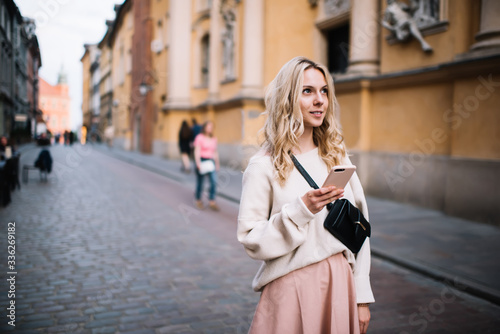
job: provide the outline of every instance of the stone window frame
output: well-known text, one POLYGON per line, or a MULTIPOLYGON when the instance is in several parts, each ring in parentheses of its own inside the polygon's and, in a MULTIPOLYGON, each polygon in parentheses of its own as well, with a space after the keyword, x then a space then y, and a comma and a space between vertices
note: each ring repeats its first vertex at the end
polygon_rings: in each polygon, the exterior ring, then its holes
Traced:
POLYGON ((207 70, 209 71, 210 63, 210 46, 211 40, 210 31, 206 30, 199 29, 196 33, 196 41, 195 46, 193 51, 194 67, 193 76, 194 74, 194 89, 207 89, 208 87, 210 78, 209 77, 210 74, 208 71, 205 78, 202 71, 204 59, 204 43, 208 38, 208 47, 206 47, 206 56, 208 57, 207 70))
POLYGON ((126 53, 125 57, 126 73, 127 74, 131 74, 133 65, 132 67, 133 61, 132 50, 130 47, 126 53))
POLYGON ((199 60, 200 68, 199 72, 200 78, 200 84, 204 87, 208 87, 210 79, 210 44, 212 43, 210 33, 206 33, 201 37, 199 45, 200 47, 200 55, 199 60))
POLYGON ((167 38, 168 34, 165 28, 167 24, 167 19, 161 16, 154 25, 153 34, 153 38, 151 42, 151 50, 153 53, 158 55, 168 48, 167 45, 167 38))
MULTIPOLYGON (((203 22, 210 19, 210 7, 209 9, 199 12, 198 18, 192 23, 191 31, 194 36, 195 40, 194 45, 192 49, 192 65, 193 69, 191 73, 192 83, 192 87, 195 89, 208 89, 209 76, 205 83, 202 72, 203 52, 203 40, 207 35, 209 39, 208 56, 210 58, 210 43, 213 43, 210 28, 203 24, 203 22)), ((197 2, 198 5, 201 2, 197 2)))
MULTIPOLYGON (((314 2, 314 3, 310 1, 311 6, 318 6, 318 14, 316 20, 315 25, 318 30, 324 37, 325 43, 323 48, 322 46, 324 63, 327 64, 328 62, 328 43, 326 40, 326 36, 324 36, 327 31, 338 28, 344 25, 349 25, 350 30, 351 20, 352 6, 349 1, 349 5, 338 12, 333 14, 327 12, 325 8, 324 0, 320 0, 314 2)), ((335 74, 336 79, 345 75, 345 73, 339 73, 335 74)), ((349 66, 349 56, 348 58, 348 68, 349 66)), ((350 41, 351 36, 349 36, 349 45, 350 41)))
MULTIPOLYGON (((439 19, 438 21, 419 28, 420 32, 424 37, 427 36, 445 32, 448 30, 449 24, 449 0, 440 0, 439 6, 439 19)), ((399 41, 394 37, 388 34, 385 38, 390 45, 399 43, 399 41)))
MULTIPOLYGON (((209 13, 212 6, 212 4, 213 0, 197 0, 196 3, 196 12, 201 15, 209 13)), ((184 1, 188 1, 190 0, 186 0, 184 1)))
POLYGON ((120 39, 118 41, 118 61, 119 67, 118 65, 119 70, 117 74, 117 81, 118 85, 123 86, 125 82, 125 74, 126 70, 125 63, 126 62, 125 57, 126 57, 125 52, 125 48, 122 37, 120 35, 120 39))
POLYGON ((449 0, 440 0, 439 9, 439 20, 436 22, 420 28, 422 35, 425 36, 434 34, 444 32, 448 30, 449 23, 448 16, 448 8, 449 0))
MULTIPOLYGON (((241 31, 240 27, 241 19, 241 14, 240 10, 237 5, 233 10, 235 17, 235 21, 233 35, 234 38, 233 43, 233 75, 229 77, 224 77, 224 73, 223 58, 224 47, 222 37, 220 40, 221 45, 220 54, 220 70, 221 76, 220 84, 222 85, 231 83, 237 81, 239 76, 239 68, 240 46, 240 37, 241 31)), ((222 18, 220 22, 224 22, 222 18)))
POLYGON ((332 29, 345 24, 346 23, 350 24, 351 10, 351 4, 345 9, 333 15, 326 13, 326 9, 324 7, 324 0, 320 1, 315 1, 314 6, 318 5, 318 13, 315 24, 318 29, 322 32, 326 30, 332 29))

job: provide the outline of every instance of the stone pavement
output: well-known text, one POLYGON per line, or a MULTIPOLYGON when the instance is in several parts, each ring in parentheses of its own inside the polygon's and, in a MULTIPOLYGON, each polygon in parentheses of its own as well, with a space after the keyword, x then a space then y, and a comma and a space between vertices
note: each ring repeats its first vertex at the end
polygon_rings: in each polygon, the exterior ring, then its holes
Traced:
MULTIPOLYGON (((500 263, 494 254, 500 254, 500 228, 445 215, 441 212, 372 197, 367 197, 370 214, 370 220, 373 225, 371 242, 373 255, 441 281, 452 282, 461 286, 469 293, 500 305, 500 263)), ((95 146, 100 150, 115 157, 141 167, 164 175, 184 184, 194 185, 195 179, 193 174, 188 175, 180 171, 181 161, 163 159, 156 156, 110 148, 105 146, 95 146)), ((218 194, 239 204, 241 189, 242 170, 222 167, 219 173, 218 194)))
MULTIPOLYGON (((13 193, 12 203, 0 211, 2 226, 0 245, 1 252, 0 311, 0 332, 35 333, 243 333, 247 331, 259 296, 250 289, 251 278, 260 265, 248 258, 234 236, 236 205, 230 202, 221 203, 222 211, 201 213, 192 207, 192 192, 162 176, 143 170, 102 154, 89 147, 73 147, 55 146, 50 149, 55 161, 54 168, 47 183, 40 182, 37 172, 31 173, 29 182, 13 193), (16 250, 14 297, 6 297, 10 288, 5 278, 7 259, 7 222, 15 222, 16 250), (16 328, 7 325, 6 306, 11 300, 16 302, 16 328)), ((21 162, 32 164, 40 149, 34 147, 22 153, 21 162)))
MULTIPOLYGON (((247 333, 259 295, 251 290, 251 281, 260 264, 247 256, 235 238, 237 203, 220 198, 221 212, 199 211, 193 208, 193 176, 179 173, 180 163, 129 152, 110 150, 102 146, 75 146, 71 147, 55 146, 50 149, 55 160, 54 169, 47 183, 41 183, 36 173, 31 173, 29 182, 13 193, 13 201, 9 206, 0 210, 2 229, 0 236, 0 286, 0 333, 154 333, 247 333), (16 222, 15 286, 7 282, 7 227, 9 222, 16 222), (14 299, 16 307, 16 327, 8 326, 7 305, 14 299), (119 156, 135 164, 143 164, 142 169, 114 158, 119 156), (15 297, 8 297, 8 289, 15 289, 15 297), (152 165, 144 166, 146 160, 152 165)), ((447 282, 432 280, 374 256, 372 263, 372 285, 377 301, 371 308, 372 316, 369 333, 496 333, 500 323, 500 307, 464 293, 469 288, 461 284, 461 278, 447 282)), ((221 189, 228 198, 241 185, 241 171, 224 169, 220 174, 221 189)), ((21 162, 32 164, 40 148, 29 146, 23 149, 21 162)), ((385 212, 375 212, 392 203, 383 203, 375 209, 371 203, 372 221, 385 212)))

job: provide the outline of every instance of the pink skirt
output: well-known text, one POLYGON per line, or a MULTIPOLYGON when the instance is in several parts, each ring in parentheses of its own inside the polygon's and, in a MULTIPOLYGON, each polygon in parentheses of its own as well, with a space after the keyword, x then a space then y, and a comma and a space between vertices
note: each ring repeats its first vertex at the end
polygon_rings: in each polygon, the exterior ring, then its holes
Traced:
POLYGON ((322 261, 294 271, 267 284, 263 290, 249 332, 253 334, 324 334, 328 333, 343 334, 360 334, 355 289, 351 268, 343 254, 338 253, 322 261))

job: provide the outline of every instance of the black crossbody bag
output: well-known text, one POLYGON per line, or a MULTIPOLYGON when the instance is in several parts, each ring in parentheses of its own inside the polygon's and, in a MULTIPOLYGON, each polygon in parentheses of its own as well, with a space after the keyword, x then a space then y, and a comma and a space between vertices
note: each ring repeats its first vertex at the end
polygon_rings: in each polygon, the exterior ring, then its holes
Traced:
MULTIPOLYGON (((365 218, 361 211, 346 199, 339 199, 326 205, 329 212, 324 222, 324 227, 334 236, 346 246, 354 253, 359 252, 366 238, 371 236, 371 227, 369 223, 365 218)), ((316 183, 293 155, 291 157, 295 166, 311 187, 315 189, 319 189, 316 183)))

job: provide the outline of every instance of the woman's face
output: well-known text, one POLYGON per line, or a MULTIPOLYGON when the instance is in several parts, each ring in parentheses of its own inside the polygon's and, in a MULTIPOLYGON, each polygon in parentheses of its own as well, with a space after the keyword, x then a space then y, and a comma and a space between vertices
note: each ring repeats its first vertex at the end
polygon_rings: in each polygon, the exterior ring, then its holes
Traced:
POLYGON ((321 71, 311 68, 304 71, 303 76, 303 85, 300 100, 300 107, 303 117, 304 128, 313 127, 318 127, 322 125, 328 106, 328 93, 327 84, 324 76, 321 71))
POLYGON ((212 134, 213 132, 213 124, 212 122, 209 122, 206 124, 205 131, 207 134, 212 134))

